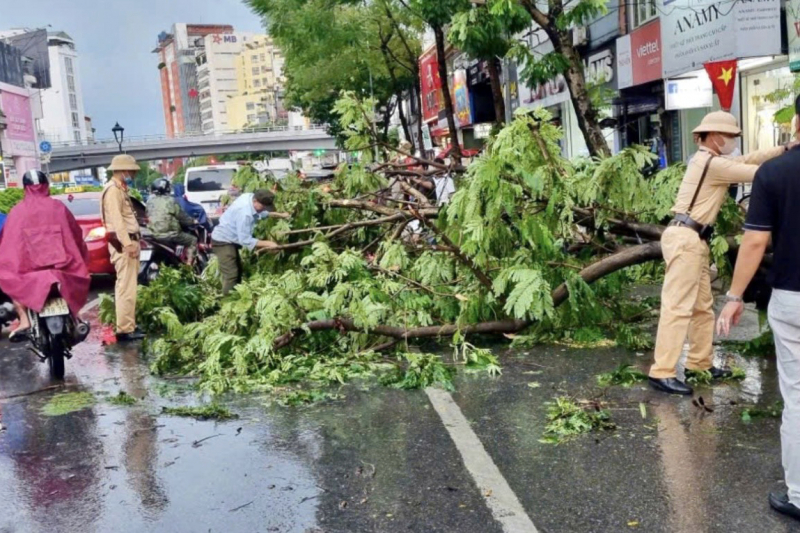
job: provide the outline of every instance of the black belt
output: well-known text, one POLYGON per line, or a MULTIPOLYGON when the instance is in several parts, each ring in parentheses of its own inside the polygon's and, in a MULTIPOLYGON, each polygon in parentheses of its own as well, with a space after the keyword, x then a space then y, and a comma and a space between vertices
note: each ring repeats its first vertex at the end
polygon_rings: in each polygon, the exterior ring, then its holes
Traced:
POLYGON ((702 240, 709 241, 713 235, 714 229, 713 225, 704 225, 694 220, 686 214, 676 214, 673 220, 667 225, 677 227, 686 227, 698 233, 698 234, 702 240))

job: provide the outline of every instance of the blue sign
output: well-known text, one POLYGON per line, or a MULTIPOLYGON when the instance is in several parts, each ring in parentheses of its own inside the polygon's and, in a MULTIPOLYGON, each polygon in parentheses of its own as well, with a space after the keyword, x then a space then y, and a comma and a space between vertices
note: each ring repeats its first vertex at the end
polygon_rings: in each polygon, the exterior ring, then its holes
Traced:
POLYGON ((47 154, 45 153, 50 153, 52 150, 52 145, 47 141, 42 141, 39 146, 41 152, 47 154))

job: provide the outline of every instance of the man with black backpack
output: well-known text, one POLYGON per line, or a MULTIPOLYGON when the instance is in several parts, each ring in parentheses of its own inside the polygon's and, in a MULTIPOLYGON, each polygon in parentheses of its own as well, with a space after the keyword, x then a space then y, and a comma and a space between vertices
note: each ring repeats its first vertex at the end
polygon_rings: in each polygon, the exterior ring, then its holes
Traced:
POLYGON ((734 116, 726 112, 710 112, 693 132, 700 149, 689 162, 672 211, 675 215, 662 236, 661 241, 666 270, 661 300, 661 311, 655 349, 655 364, 650 368, 649 381, 652 387, 666 393, 688 395, 693 394, 693 389, 676 378, 676 368, 688 335, 689 351, 685 365, 687 377, 693 373, 708 371, 715 380, 729 376, 731 371, 713 366, 714 300, 711 289, 709 241, 713 232, 713 226, 731 184, 752 182, 760 164, 783 154, 789 149, 789 145, 762 150, 741 157, 729 157, 737 147, 741 131, 734 116))

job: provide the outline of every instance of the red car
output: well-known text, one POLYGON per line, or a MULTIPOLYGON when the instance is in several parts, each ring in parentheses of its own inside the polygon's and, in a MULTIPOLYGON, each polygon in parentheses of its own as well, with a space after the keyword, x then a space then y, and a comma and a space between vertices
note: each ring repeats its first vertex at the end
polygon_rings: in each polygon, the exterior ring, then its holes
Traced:
MULTIPOLYGON (((85 192, 59 195, 53 197, 64 202, 74 216, 81 227, 85 241, 89 251, 89 272, 93 275, 115 274, 115 269, 111 262, 106 231, 101 221, 100 208, 101 192, 85 192)), ((138 200, 132 199, 133 204, 138 216, 142 218, 144 214, 145 208, 138 200)))

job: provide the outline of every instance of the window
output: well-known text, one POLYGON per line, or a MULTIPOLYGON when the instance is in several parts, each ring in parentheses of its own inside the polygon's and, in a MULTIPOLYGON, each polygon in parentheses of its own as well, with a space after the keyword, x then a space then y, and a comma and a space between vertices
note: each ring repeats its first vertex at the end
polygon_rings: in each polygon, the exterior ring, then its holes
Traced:
POLYGON ((261 81, 259 79, 255 79, 253 83, 254 87, 258 88, 261 87, 261 81))
POLYGON ((222 168, 218 169, 187 170, 186 174, 187 192, 211 192, 227 190, 231 185, 235 169, 231 168, 222 168))
POLYGON ((74 112, 71 113, 72 122, 72 126, 75 128, 80 128, 80 125, 78 113, 74 112))
POLYGON ((253 76, 257 76, 260 72, 258 67, 253 67, 252 70, 252 74, 253 76))
POLYGON ((255 104, 252 102, 248 102, 246 105, 247 112, 248 111, 253 111, 255 108, 255 104))
POLYGON ((77 111, 78 108, 77 103, 77 99, 75 94, 69 94, 69 98, 70 104, 71 109, 77 111))
POLYGON ((74 140, 77 142, 81 142, 81 136, 80 131, 74 131, 74 140))
POLYGON ((632 29, 637 28, 654 19, 657 15, 656 0, 634 0, 628 4, 631 11, 631 25, 632 29))
POLYGON ((251 124, 255 122, 256 120, 256 115, 254 114, 251 114, 247 115, 247 122, 251 124))
POLYGON ((254 62, 258 62, 258 55, 255 54, 251 56, 251 61, 254 62))
POLYGON ((68 88, 70 92, 74 92, 76 91, 75 87, 75 83, 74 76, 68 74, 67 78, 68 84, 68 88))
POLYGON ((264 87, 268 87, 269 83, 268 82, 268 78, 263 78, 262 81, 262 83, 264 87))
POLYGON ((65 64, 66 70, 69 75, 73 75, 74 73, 73 60, 69 57, 65 57, 65 64))
POLYGON ((260 53, 260 61, 262 61, 262 62, 266 60, 266 56, 263 52, 261 55, 260 53))

